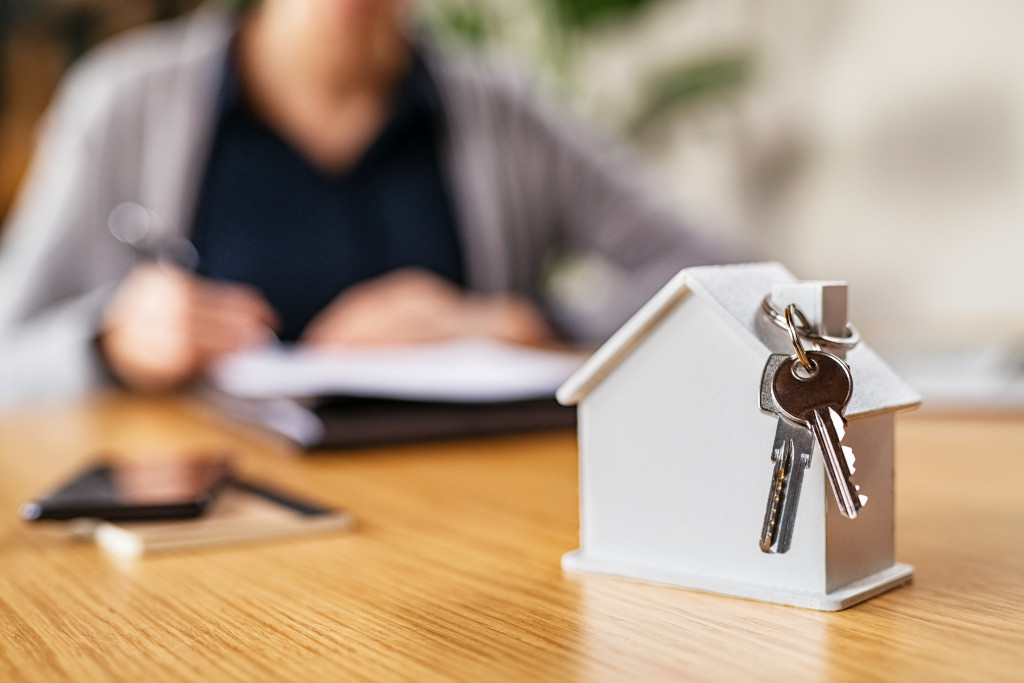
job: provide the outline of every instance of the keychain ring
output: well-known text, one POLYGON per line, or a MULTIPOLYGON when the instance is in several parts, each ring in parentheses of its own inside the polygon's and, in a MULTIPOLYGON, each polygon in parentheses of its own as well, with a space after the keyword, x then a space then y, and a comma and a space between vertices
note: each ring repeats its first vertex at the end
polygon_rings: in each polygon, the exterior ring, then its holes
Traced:
POLYGON ((793 319, 798 317, 804 329, 808 329, 809 325, 805 317, 795 304, 789 304, 785 310, 784 314, 791 341, 795 349, 800 362, 806 371, 813 374, 816 370, 816 365, 808 357, 805 350, 802 345, 793 319))
MULTIPOLYGON (((807 322, 805 317, 800 313, 800 324, 795 326, 795 331, 800 337, 817 344, 836 347, 842 350, 850 350, 860 342, 860 337, 858 332, 852 324, 848 324, 846 328, 846 336, 840 337, 818 334, 807 322)), ((766 295, 762 301, 761 309, 768 319, 780 327, 788 331, 790 330, 790 324, 784 312, 779 310, 773 303, 770 295, 766 295)))

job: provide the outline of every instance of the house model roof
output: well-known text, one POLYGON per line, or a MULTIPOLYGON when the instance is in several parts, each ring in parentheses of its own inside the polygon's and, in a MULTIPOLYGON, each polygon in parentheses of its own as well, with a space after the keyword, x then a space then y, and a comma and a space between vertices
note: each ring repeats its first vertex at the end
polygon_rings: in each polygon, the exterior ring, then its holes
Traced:
MULTIPOLYGON (((680 272, 611 337, 557 392, 557 400, 564 405, 573 405, 579 402, 619 365, 621 361, 638 349, 646 338, 678 307, 695 298, 704 300, 725 319, 729 328, 746 341, 752 351, 767 360, 771 353, 794 353, 787 332, 769 321, 761 311, 761 302, 775 283, 797 282, 797 278, 780 264, 772 262, 750 264, 688 268, 680 272)), ((920 403, 920 395, 900 378, 862 341, 845 355, 853 376, 854 391, 846 412, 848 416, 869 414, 914 407, 920 403)))

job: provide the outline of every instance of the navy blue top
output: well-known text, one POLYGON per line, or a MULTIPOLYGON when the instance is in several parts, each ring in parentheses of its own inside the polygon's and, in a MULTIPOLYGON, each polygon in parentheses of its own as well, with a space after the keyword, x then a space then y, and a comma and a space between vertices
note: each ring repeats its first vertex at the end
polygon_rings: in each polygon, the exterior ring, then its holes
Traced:
POLYGON ((250 284, 260 290, 280 317, 279 337, 289 342, 298 338, 310 320, 348 286, 401 267, 418 265, 458 285, 464 285, 463 265, 456 222, 440 161, 439 140, 443 118, 437 90, 423 61, 417 57, 395 91, 390 119, 360 159, 342 172, 330 172, 314 165, 256 114, 239 94, 237 67, 231 60, 224 83, 221 113, 199 196, 192 237, 199 254, 199 275, 250 284))

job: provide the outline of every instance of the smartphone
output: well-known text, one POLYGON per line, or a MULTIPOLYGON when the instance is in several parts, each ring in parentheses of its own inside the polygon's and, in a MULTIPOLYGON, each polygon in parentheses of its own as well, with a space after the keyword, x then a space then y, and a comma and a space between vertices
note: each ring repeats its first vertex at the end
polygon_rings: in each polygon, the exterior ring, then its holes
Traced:
POLYGON ((65 520, 84 517, 118 521, 187 519, 200 516, 209 508, 221 490, 231 479, 232 474, 229 459, 222 457, 143 462, 98 462, 89 466, 56 490, 36 500, 23 504, 20 511, 22 518, 30 521, 45 520, 65 520))

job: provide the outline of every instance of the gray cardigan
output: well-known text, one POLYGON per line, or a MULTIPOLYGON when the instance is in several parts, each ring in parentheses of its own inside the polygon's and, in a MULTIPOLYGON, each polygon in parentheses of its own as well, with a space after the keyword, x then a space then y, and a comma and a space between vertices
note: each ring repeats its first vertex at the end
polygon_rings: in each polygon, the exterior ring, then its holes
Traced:
MULTIPOLYGON (((34 164, 4 233, 0 261, 0 404, 76 394, 108 381, 94 344, 105 302, 134 263, 133 253, 110 236, 107 217, 116 205, 130 200, 158 213, 168 233, 188 233, 212 134, 218 89, 235 22, 231 14, 206 7, 183 19, 134 32, 96 50, 66 77, 44 122, 34 164)), ((547 258, 557 251, 599 252, 624 271, 626 283, 596 310, 561 312, 559 320, 568 337, 582 341, 600 341, 682 266, 725 261, 727 253, 683 230, 672 216, 653 204, 623 174, 622 163, 600 151, 569 122, 534 97, 522 84, 497 70, 428 50, 427 59, 442 99, 449 132, 441 147, 458 218, 470 289, 483 292, 513 291, 537 298, 547 258)))

